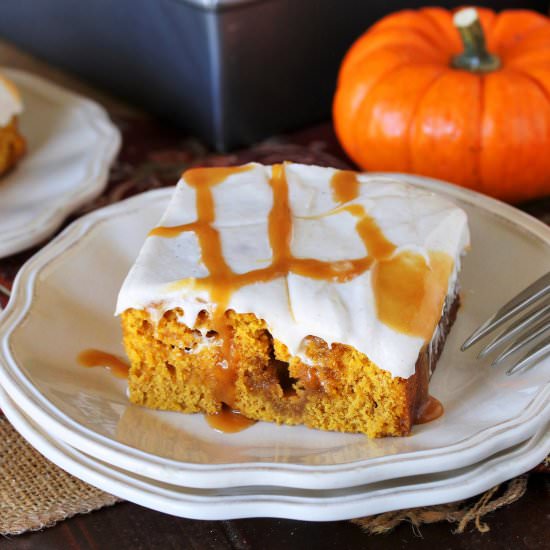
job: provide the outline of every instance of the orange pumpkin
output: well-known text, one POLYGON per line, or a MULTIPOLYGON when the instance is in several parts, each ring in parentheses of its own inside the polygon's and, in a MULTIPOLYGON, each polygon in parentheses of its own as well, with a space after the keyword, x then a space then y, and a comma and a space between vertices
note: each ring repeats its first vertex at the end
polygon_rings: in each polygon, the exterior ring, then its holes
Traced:
POLYGON ((441 8, 425 8, 417 11, 407 10, 390 15, 373 26, 352 45, 342 64, 333 107, 334 123, 337 135, 348 154, 360 167, 372 171, 399 171, 440 178, 512 202, 550 195, 550 19, 528 10, 509 10, 497 14, 487 9, 467 9, 455 14, 441 8))

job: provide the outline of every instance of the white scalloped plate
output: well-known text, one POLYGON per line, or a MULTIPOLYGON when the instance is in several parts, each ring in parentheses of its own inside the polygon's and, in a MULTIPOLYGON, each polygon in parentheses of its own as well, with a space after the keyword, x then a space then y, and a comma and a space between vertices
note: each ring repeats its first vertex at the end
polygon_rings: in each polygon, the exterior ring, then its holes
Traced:
POLYGON ((333 490, 309 490, 262 486, 222 489, 196 489, 180 487, 153 480, 119 469, 87 455, 56 439, 35 424, 19 410, 4 391, 0 389, 0 404, 12 424, 36 449, 60 467, 79 478, 110 493, 149 508, 181 517, 209 520, 224 520, 251 517, 273 517, 313 521, 331 521, 348 519, 401 509, 445 503, 471 497, 532 468, 542 461, 550 449, 550 433, 548 425, 544 425, 528 440, 490 457, 479 463, 457 470, 380 482, 363 486, 333 490))
POLYGON ((313 489, 332 489, 464 467, 527 439, 550 419, 550 358, 519 376, 506 377, 503 369, 490 369, 487 363, 475 361, 475 352, 459 353, 459 343, 501 303, 550 268, 550 229, 536 220, 504 204, 457 187, 427 179, 406 177, 408 181, 451 197, 468 211, 474 241, 461 275, 463 304, 431 383, 431 392, 445 404, 446 413, 435 422, 414 427, 411 437, 370 440, 362 436, 259 423, 239 434, 220 434, 208 428, 202 416, 148 410, 128 404, 125 383, 102 370, 78 367, 76 357, 81 350, 91 347, 122 354, 120 327, 112 314, 118 289, 148 230, 155 225, 173 190, 152 191, 80 218, 30 260, 18 273, 10 303, 0 321, 0 382, 17 404, 46 430, 67 443, 120 468, 155 479, 189 487, 208 488, 265 484, 313 489))
POLYGON ((19 88, 25 108, 20 118, 20 128, 27 141, 27 153, 15 169, 0 180, 0 257, 8 256, 38 243, 56 230, 69 213, 101 193, 107 182, 108 170, 120 146, 120 135, 118 129, 112 124, 103 108, 91 101, 59 87, 43 79, 18 70, 2 68, 1 72, 10 78, 19 88))

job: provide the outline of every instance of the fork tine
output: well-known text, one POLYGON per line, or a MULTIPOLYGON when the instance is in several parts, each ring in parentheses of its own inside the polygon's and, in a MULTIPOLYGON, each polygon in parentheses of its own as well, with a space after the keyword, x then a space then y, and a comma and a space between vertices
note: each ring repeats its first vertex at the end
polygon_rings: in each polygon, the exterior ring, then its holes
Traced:
POLYGON ((507 375, 511 375, 522 370, 533 363, 539 359, 541 359, 550 354, 550 338, 547 338, 535 347, 527 352, 523 358, 516 364, 511 367, 506 373, 507 375))
POLYGON ((550 292, 550 272, 541 277, 513 298, 503 306, 489 319, 478 328, 461 346, 461 350, 464 351, 485 336, 503 324, 516 314, 522 311, 541 298, 550 292))
POLYGON ((508 327, 488 344, 481 349, 477 357, 482 358, 488 355, 494 350, 518 334, 526 328, 543 318, 548 318, 550 323, 550 302, 530 311, 508 327))
POLYGON ((523 348, 532 341, 540 336, 550 329, 550 324, 547 320, 543 320, 531 328, 528 332, 507 348, 492 362, 492 366, 498 365, 515 352, 523 348))

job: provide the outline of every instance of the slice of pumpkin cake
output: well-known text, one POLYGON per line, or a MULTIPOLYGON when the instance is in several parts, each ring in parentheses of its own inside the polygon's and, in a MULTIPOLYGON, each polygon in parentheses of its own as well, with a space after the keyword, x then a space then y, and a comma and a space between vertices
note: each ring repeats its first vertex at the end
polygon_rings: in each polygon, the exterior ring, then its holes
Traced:
POLYGON ((25 152, 26 148, 26 144, 25 140, 18 130, 18 117, 23 110, 23 106, 20 94, 15 84, 5 77, 0 74, 0 176, 7 172, 14 167, 25 152))
POLYGON ((116 310, 122 321, 125 347, 131 362, 129 384, 131 401, 152 408, 215 415, 228 407, 251 419, 350 432, 361 432, 373 437, 406 435, 431 405, 427 385, 458 309, 457 280, 461 257, 469 243, 466 213, 446 199, 389 177, 287 163, 268 167, 253 163, 233 168, 195 168, 184 173, 158 226, 150 232, 120 291, 116 310))

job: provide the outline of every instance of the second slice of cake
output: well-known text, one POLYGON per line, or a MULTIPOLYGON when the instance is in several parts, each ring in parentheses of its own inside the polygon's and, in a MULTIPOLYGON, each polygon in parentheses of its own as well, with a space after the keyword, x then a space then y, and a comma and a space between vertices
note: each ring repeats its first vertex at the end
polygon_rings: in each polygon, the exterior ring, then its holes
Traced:
POLYGON ((230 168, 200 168, 185 172, 158 227, 150 233, 120 292, 116 312, 122 316, 125 349, 131 361, 129 380, 131 401, 151 408, 217 414, 225 405, 250 418, 322 429, 364 433, 373 437, 407 434, 428 403, 428 383, 459 305, 456 288, 461 256, 470 242, 465 212, 441 197, 388 178, 288 163, 271 167, 254 164, 230 168))
POLYGON ((24 154, 26 149, 26 144, 25 140, 18 130, 18 118, 23 110, 23 105, 19 91, 13 82, 0 74, 0 177, 13 168, 24 154))

